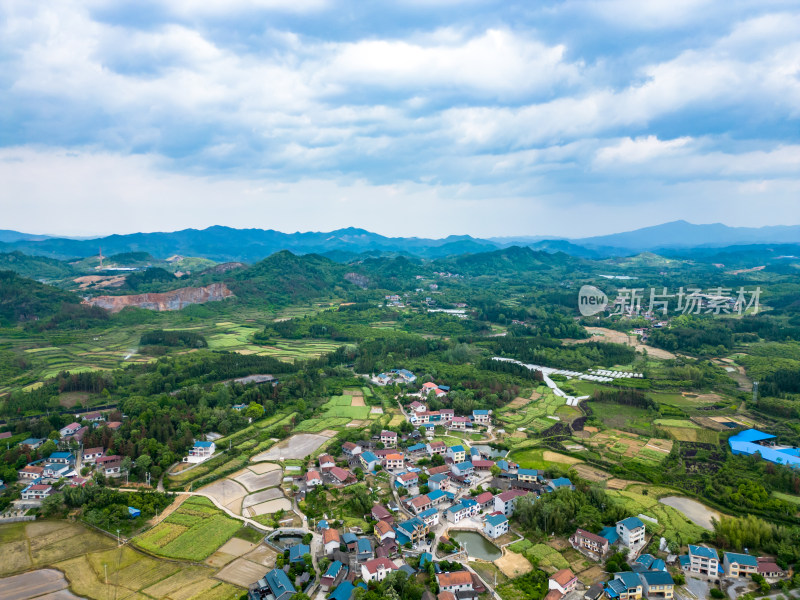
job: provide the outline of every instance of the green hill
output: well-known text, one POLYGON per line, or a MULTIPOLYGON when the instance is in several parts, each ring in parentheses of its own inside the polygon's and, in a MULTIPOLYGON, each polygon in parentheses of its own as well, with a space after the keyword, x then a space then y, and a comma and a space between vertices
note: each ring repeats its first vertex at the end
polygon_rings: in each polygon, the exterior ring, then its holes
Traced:
POLYGON ((22 277, 11 271, 0 271, 0 325, 11 325, 21 322, 27 322, 41 320, 52 316, 60 312, 64 304, 78 305, 81 301, 80 297, 72 293, 22 277))
POLYGON ((50 280, 61 279, 75 275, 75 269, 68 262, 41 256, 30 256, 18 251, 8 253, 0 253, 0 270, 7 270, 12 271, 24 277, 35 279, 45 279, 50 280))

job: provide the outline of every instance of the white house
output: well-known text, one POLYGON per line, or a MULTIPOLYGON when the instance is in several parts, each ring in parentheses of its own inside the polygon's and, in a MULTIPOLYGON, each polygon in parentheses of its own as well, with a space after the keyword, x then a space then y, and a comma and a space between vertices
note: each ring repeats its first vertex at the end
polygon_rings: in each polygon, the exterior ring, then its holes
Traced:
POLYGON ((101 447, 92 448, 84 449, 82 455, 82 463, 87 465, 94 464, 98 458, 104 455, 104 449, 101 447))
POLYGON ((396 447, 397 443, 397 433, 393 431, 383 430, 380 435, 380 440, 384 445, 386 447, 396 447))
POLYGON ((21 495, 22 500, 40 500, 45 498, 53 492, 52 486, 44 484, 34 484, 29 486, 22 490, 21 495))
POLYGON ((398 570, 398 567, 392 561, 387 558, 377 558, 365 561, 361 566, 361 572, 362 578, 365 582, 378 581, 382 581, 391 572, 398 570))
POLYGON ((305 476, 305 483, 308 488, 312 488, 323 484, 322 479, 318 471, 314 470, 309 470, 305 476))
POLYGON ((473 423, 477 425, 489 425, 491 420, 491 410, 473 410, 473 423))
POLYGON ((190 450, 188 456, 183 459, 183 462, 194 463, 200 463, 205 461, 212 457, 216 449, 214 442, 208 441, 195 441, 193 446, 190 450))
POLYGON ((473 591, 473 582, 471 573, 468 571, 455 571, 457 572, 441 573, 436 575, 440 591, 450 592, 454 594, 458 592, 473 591))
POLYGON ((102 456, 96 460, 96 468, 102 472, 106 476, 116 477, 121 476, 121 465, 122 457, 118 455, 112 455, 110 456, 102 456))
POLYGON ((549 590, 557 590, 563 595, 564 595, 572 591, 577 587, 578 581, 577 577, 569 568, 565 568, 558 571, 549 578, 548 584, 549 590))
POLYGON ((646 530, 643 522, 637 517, 629 517, 620 521, 616 524, 616 528, 621 544, 630 549, 636 548, 644 543, 646 530))
POLYGON ((78 423, 74 422, 59 430, 60 437, 64 437, 74 435, 82 426, 78 423))
POLYGON ((358 455, 362 453, 362 447, 354 442, 345 442, 342 446, 342 450, 344 455, 348 457, 353 457, 358 455))
POLYGON ((503 515, 496 515, 489 515, 485 518, 484 527, 484 531, 490 538, 495 539, 508 532, 509 524, 508 519, 503 515))
POLYGON ((456 445, 448 448, 446 452, 446 457, 451 459, 455 463, 460 463, 466 461, 466 450, 463 445, 456 445))
POLYGON ((516 505, 517 499, 528 494, 528 492, 523 490, 509 490, 495 496, 494 501, 494 510, 503 514, 507 517, 509 517, 513 514, 516 505))
POLYGON ((716 549, 689 544, 688 549, 688 553, 689 561, 685 568, 689 572, 717 578, 719 574, 719 559, 716 549))
POLYGON ((326 555, 331 555, 334 551, 339 549, 341 541, 339 532, 335 529, 330 528, 323 530, 322 534, 324 550, 326 555))

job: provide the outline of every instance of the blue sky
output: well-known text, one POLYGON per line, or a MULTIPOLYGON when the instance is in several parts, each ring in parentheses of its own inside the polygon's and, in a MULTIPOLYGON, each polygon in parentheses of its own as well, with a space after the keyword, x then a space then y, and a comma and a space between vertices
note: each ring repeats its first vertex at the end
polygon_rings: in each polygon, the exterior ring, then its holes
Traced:
POLYGON ((389 0, 378 2, 323 0, 54 0, 42 2, 4 0, 0 12, 0 228, 71 235, 182 229, 217 224, 296 231, 358 226, 385 234, 442 237, 449 234, 589 236, 680 219, 751 226, 800 223, 800 8, 796 1, 634 0, 587 1, 389 0))

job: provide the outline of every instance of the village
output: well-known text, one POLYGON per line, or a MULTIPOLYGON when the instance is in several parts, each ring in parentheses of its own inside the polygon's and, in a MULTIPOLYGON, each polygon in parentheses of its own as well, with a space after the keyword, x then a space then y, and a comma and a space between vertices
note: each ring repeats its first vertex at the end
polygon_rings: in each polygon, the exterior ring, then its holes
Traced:
MULTIPOLYGON (((503 430, 493 423, 492 410, 474 409, 471 415, 456 415, 454 409, 429 410, 429 399, 445 399, 450 387, 427 381, 397 402, 408 428, 384 429, 368 438, 331 446, 290 475, 296 510, 302 518, 301 524, 265 532, 262 542, 278 553, 274 567, 250 585, 248 593, 251 600, 287 600, 298 593, 319 599, 351 600, 357 588, 382 581, 394 571, 425 580, 428 600, 464 600, 487 595, 497 599, 496 585, 478 566, 514 555, 511 549, 526 539, 514 530, 514 514, 520 502, 535 502, 544 495, 576 489, 569 477, 548 477, 543 470, 522 468, 489 442, 503 430), (298 503, 318 489, 340 490, 364 481, 381 479, 390 485, 392 500, 374 505, 364 519, 368 527, 348 527, 333 516, 311 520, 297 510, 298 503), (484 441, 470 444, 466 433, 484 441)), ((774 558, 733 552, 720 553, 710 545, 688 544, 688 552, 675 555, 647 529, 652 517, 632 514, 595 532, 579 528, 562 543, 598 566, 595 581, 588 581, 570 568, 549 568, 546 600, 694 599, 677 589, 697 590, 697 597, 705 597, 708 589, 720 587, 735 597, 735 591, 752 582, 778 583, 787 577, 774 558), (612 555, 621 557, 618 572, 607 572, 604 566, 612 555), (655 542, 660 557, 651 553, 655 542)), ((57 448, 46 457, 30 462, 17 472, 24 487, 11 517, 38 506, 61 486, 79 487, 91 484, 92 474, 119 480, 130 468, 123 456, 108 454, 103 447, 83 448, 82 439, 90 429, 121 427, 121 421, 109 421, 109 414, 100 411, 75 415, 77 420, 58 431, 59 440, 29 439, 20 442, 33 451, 48 443, 57 448)), ((732 453, 759 454, 766 460, 790 463, 796 460, 791 451, 773 445, 773 436, 750 429, 730 439, 732 453)), ((197 440, 180 463, 186 469, 212 459, 218 450, 212 439, 197 440)), ((415 383, 417 377, 407 369, 396 369, 373 376, 373 384, 415 383)), ((132 518, 139 510, 129 506, 132 518)))

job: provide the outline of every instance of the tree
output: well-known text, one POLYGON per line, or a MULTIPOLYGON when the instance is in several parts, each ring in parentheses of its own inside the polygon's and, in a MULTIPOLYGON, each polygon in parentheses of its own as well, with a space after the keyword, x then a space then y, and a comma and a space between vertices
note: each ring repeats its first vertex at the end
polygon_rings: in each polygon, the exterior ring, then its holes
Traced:
POLYGON ((264 413, 264 408, 262 405, 255 402, 251 402, 245 411, 245 416, 249 419, 256 420, 262 417, 264 413))
POLYGON ((137 458, 135 462, 136 468, 142 475, 148 470, 152 463, 152 460, 150 456, 145 454, 143 454, 137 458))

